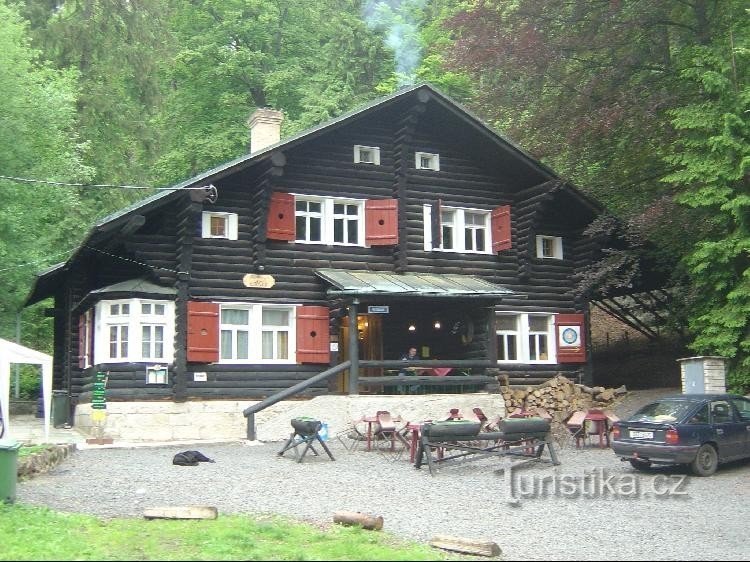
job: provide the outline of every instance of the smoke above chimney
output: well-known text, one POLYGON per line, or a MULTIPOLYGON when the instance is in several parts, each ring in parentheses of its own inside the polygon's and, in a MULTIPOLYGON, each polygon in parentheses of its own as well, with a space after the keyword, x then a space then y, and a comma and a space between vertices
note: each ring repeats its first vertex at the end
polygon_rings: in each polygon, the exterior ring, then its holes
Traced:
POLYGON ((421 60, 421 47, 418 26, 424 8, 428 0, 367 0, 363 7, 363 18, 369 28, 379 32, 385 32, 385 44, 394 51, 396 66, 396 73, 399 87, 415 83, 416 77, 416 70, 421 60))

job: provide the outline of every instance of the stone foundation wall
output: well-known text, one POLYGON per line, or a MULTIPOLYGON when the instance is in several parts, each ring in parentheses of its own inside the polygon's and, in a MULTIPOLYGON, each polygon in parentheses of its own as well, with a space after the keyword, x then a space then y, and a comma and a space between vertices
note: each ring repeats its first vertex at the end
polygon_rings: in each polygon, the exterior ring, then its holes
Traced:
MULTIPOLYGON (((191 401, 182 403, 162 402, 107 402, 106 419, 100 429, 92 419, 92 409, 90 404, 77 405, 75 412, 75 426, 77 430, 92 437, 111 438, 115 441, 140 442, 154 442, 211 440, 222 441, 247 439, 247 421, 242 411, 258 401, 191 401)), ((439 420, 446 419, 452 407, 468 413, 475 407, 480 407, 488 417, 505 414, 505 406, 501 394, 476 393, 402 396, 380 396, 370 395, 348 396, 321 396, 308 400, 282 401, 255 415, 256 434, 259 441, 280 441, 288 438, 292 430, 290 420, 295 417, 310 416, 327 423, 331 436, 344 429, 353 421, 365 415, 373 415, 379 410, 388 410, 394 416, 400 416, 405 421, 439 420)))

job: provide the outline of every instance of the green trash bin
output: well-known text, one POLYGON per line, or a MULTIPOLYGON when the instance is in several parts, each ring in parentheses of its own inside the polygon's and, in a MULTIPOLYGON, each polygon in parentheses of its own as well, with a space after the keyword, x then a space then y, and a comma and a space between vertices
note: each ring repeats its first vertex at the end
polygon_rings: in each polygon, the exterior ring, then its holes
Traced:
POLYGON ((16 496, 17 473, 18 467, 18 454, 21 444, 14 440, 6 439, 0 439, 0 502, 9 503, 14 503, 16 496))
POLYGON ((52 425, 56 428, 61 427, 69 423, 70 401, 70 397, 67 391, 53 390, 52 393, 52 404, 51 413, 52 425))

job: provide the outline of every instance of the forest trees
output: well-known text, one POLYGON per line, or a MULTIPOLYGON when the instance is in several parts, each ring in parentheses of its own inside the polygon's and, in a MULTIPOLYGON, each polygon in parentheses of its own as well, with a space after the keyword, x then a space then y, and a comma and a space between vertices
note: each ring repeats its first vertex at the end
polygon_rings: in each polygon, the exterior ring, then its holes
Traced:
MULTIPOLYGON (((83 163, 86 145, 76 132, 77 71, 71 69, 57 70, 38 62, 38 52, 31 48, 26 23, 13 7, 0 2, 0 82, 3 86, 3 98, 0 110, 0 173, 7 178, 0 178, 0 271, 4 288, 0 304, 0 334, 7 337, 15 333, 16 315, 28 293, 35 272, 53 261, 66 258, 82 222, 87 223, 88 217, 80 213, 78 190, 13 181, 7 177, 36 178, 67 182, 88 180, 94 171, 83 163)), ((35 334, 28 334, 30 342, 48 349, 52 346, 49 338, 35 334)), ((32 328, 39 323, 32 320, 27 323, 32 328)))

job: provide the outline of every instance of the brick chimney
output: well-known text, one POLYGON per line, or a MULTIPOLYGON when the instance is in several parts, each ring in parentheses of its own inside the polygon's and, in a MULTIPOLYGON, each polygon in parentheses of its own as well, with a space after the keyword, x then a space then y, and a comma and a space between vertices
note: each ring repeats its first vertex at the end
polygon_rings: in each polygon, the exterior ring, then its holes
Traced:
POLYGON ((280 111, 268 108, 258 108, 250 116, 248 120, 248 124, 250 128, 250 154, 254 153, 264 148, 280 141, 280 129, 284 114, 280 111))

